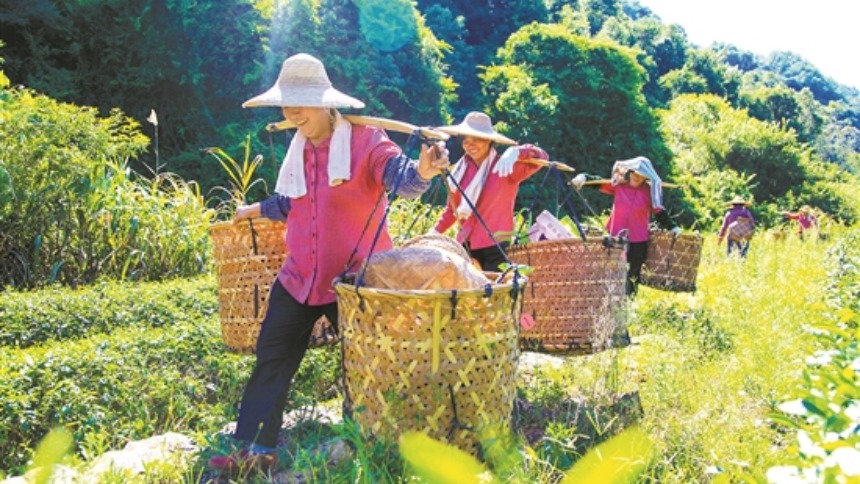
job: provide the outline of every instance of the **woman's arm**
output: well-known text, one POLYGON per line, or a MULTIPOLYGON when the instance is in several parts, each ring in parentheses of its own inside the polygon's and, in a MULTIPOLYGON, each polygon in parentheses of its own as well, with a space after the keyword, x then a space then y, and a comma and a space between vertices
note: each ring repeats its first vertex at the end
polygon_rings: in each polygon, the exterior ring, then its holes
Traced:
POLYGON ((285 220, 290 210, 290 199, 280 194, 275 194, 264 200, 250 205, 245 205, 237 207, 234 217, 234 222, 248 218, 263 217, 274 220, 285 220))
POLYGON ((405 198, 416 198, 426 191, 429 187, 433 177, 441 173, 448 165, 448 153, 444 146, 431 145, 423 148, 419 160, 412 160, 403 155, 391 157, 386 163, 383 175, 383 183, 389 191, 395 187, 398 177, 402 177, 397 185, 396 195, 405 198))

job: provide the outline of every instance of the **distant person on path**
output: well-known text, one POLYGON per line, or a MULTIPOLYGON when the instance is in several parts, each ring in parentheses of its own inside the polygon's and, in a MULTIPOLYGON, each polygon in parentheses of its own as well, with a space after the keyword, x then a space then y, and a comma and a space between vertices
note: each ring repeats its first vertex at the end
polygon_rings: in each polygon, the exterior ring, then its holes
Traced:
POLYGON ((509 239, 514 227, 514 205, 520 184, 540 170, 541 166, 516 162, 521 160, 534 159, 548 160, 548 154, 543 150, 530 144, 509 147, 501 154, 496 151, 496 145, 516 145, 515 141, 496 132, 489 116, 481 112, 470 112, 460 124, 436 128, 451 135, 460 136, 464 154, 453 166, 451 174, 456 183, 449 181, 449 195, 446 207, 431 232, 443 233, 457 222, 460 226, 455 239, 463 245, 484 271, 499 271, 506 258, 502 251, 509 245, 509 239), (471 201, 478 214, 490 230, 483 227, 465 198, 471 201))
POLYGON ((804 204, 798 212, 783 211, 782 215, 791 220, 796 220, 798 223, 798 234, 802 239, 808 231, 817 230, 818 228, 818 222, 810 206, 804 204))
MULTIPOLYGON (((417 162, 402 155, 400 148, 380 128, 351 124, 336 110, 341 107, 362 108, 364 103, 333 88, 322 63, 311 55, 297 54, 284 62, 277 82, 270 90, 245 102, 242 107, 280 107, 283 117, 297 126, 277 179, 276 195, 259 203, 237 208, 235 220, 259 216, 286 220, 286 244, 289 254, 272 287, 267 311, 258 338, 255 366, 243 394, 234 437, 244 445, 237 453, 210 458, 208 467, 221 471, 269 470, 278 464, 276 446, 292 381, 307 350, 314 323, 323 315, 336 329, 338 310, 332 283, 352 258, 357 265, 370 254, 373 237, 360 237, 366 224, 377 228, 383 222, 385 191, 393 186, 399 171, 405 173, 397 193, 404 197, 417 197, 430 186, 430 180, 448 166, 447 151, 440 143, 442 156, 436 157, 433 145, 423 149, 417 162)), ((379 252, 393 247, 386 229, 373 248, 379 252)))
POLYGON ((676 236, 680 234, 681 230, 663 207, 662 181, 648 158, 640 156, 629 160, 618 161, 614 164, 610 182, 601 186, 600 191, 615 197, 606 227, 610 235, 614 237, 626 234, 628 241, 626 256, 628 265, 626 285, 626 294, 631 297, 635 296, 641 281, 641 269, 646 259, 650 235, 649 227, 652 214, 661 227, 672 231, 676 236))
POLYGON ((727 204, 730 207, 724 216, 723 222, 718 234, 718 244, 721 244, 726 237, 728 237, 727 248, 727 256, 730 256, 735 249, 743 259, 746 257, 750 246, 755 227, 755 220, 749 208, 750 203, 740 196, 737 196, 727 204))

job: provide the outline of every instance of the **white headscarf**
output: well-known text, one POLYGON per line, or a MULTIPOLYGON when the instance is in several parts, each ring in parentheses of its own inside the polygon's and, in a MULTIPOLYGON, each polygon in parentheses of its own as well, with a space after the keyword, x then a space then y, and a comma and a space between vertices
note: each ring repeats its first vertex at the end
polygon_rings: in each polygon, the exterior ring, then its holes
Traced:
POLYGON ((641 156, 628 160, 616 161, 613 168, 611 181, 612 185, 618 185, 621 180, 617 179, 617 169, 622 168, 626 170, 632 170, 644 176, 650 180, 650 190, 652 206, 661 210, 664 208, 662 202, 662 181, 653 166, 650 160, 641 156))
MULTIPOLYGON (((291 198, 299 198, 307 194, 303 154, 304 147, 307 138, 298 130, 293 137, 279 172, 275 188, 275 192, 291 198)), ((333 133, 330 144, 328 164, 327 168, 328 172, 329 186, 336 186, 351 178, 351 124, 336 111, 336 118, 333 133)))

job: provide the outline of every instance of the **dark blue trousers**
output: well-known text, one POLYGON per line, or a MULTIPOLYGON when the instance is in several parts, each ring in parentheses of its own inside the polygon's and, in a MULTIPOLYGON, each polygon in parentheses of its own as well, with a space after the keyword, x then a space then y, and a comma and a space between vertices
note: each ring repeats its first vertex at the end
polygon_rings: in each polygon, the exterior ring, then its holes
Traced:
POLYGON ((312 306, 297 302, 276 279, 271 290, 268 308, 261 328, 256 349, 256 365, 245 388, 234 438, 269 447, 276 447, 291 383, 308 348, 310 337, 315 323, 323 314, 337 330, 338 312, 336 302, 320 306, 312 306))

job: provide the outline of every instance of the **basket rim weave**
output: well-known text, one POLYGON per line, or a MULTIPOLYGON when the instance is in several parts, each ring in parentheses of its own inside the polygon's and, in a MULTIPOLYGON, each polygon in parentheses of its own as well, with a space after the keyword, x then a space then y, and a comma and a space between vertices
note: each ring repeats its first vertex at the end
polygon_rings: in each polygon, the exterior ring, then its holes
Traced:
MULTIPOLYGON (((520 244, 511 244, 507 251, 511 251, 523 248, 527 246, 544 246, 564 244, 574 241, 578 243, 584 242, 583 241, 582 237, 568 237, 570 238, 552 239, 548 239, 537 241, 530 241, 520 244)), ((602 243, 605 237, 601 236, 587 235, 584 241, 587 243, 597 242, 602 243)))
POLYGON ((272 219, 260 216, 261 217, 253 217, 234 221, 232 220, 224 220, 212 222, 208 226, 208 230, 218 229, 245 224, 253 223, 255 224, 259 223, 268 224, 284 224, 286 221, 272 219))
POLYGON ((357 286, 353 283, 346 282, 340 277, 336 278, 333 285, 335 289, 339 286, 346 288, 350 288, 353 292, 358 291, 358 295, 368 295, 407 296, 432 299, 433 298, 443 298, 450 299, 455 292, 458 297, 477 296, 487 295, 488 291, 505 290, 511 287, 515 281, 518 288, 524 288, 527 279, 525 275, 519 274, 515 278, 511 275, 507 281, 502 283, 494 282, 489 283, 480 288, 458 289, 398 289, 376 288, 364 286, 357 286))

